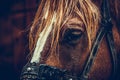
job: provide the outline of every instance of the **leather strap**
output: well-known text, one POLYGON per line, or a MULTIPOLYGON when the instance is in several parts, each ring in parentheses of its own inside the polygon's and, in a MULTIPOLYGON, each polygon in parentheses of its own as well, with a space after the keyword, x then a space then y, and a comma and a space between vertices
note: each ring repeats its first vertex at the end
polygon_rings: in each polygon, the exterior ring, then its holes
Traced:
POLYGON ((114 43, 114 38, 113 37, 112 30, 110 30, 107 35, 107 40, 111 54, 113 67, 112 75, 110 79, 111 80, 116 80, 117 76, 116 78, 117 72, 117 65, 118 67, 117 62, 118 64, 117 59, 117 54, 114 43))
POLYGON ((113 67, 113 72, 111 80, 112 78, 112 80, 115 79, 115 76, 117 72, 117 58, 116 54, 117 56, 114 44, 114 41, 112 33, 112 27, 113 27, 110 14, 110 10, 108 9, 110 9, 108 0, 104 0, 103 4, 102 5, 102 14, 101 12, 102 16, 101 26, 98 34, 93 45, 92 50, 91 49, 90 55, 87 60, 85 65, 81 76, 81 80, 87 80, 88 78, 89 73, 96 57, 98 49, 100 45, 101 41, 106 34, 107 37, 108 45, 110 49, 112 59, 113 67))
POLYGON ((100 28, 99 34, 97 36, 93 46, 90 54, 88 58, 84 68, 81 76, 81 80, 87 80, 88 78, 89 73, 93 64, 96 57, 99 46, 102 40, 105 35, 106 31, 105 33, 105 30, 103 26, 102 28, 100 28))

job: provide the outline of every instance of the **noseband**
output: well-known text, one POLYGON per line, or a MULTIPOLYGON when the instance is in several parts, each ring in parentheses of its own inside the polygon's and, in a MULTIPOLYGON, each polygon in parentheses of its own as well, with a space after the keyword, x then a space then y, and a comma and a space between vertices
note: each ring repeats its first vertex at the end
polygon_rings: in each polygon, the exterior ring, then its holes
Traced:
POLYGON ((92 49, 90 53, 90 55, 87 60, 84 66, 83 72, 82 72, 81 76, 77 76, 73 75, 69 72, 66 70, 59 69, 55 67, 53 67, 43 64, 37 65, 37 63, 29 63, 25 66, 24 67, 21 74, 20 80, 87 80, 89 75, 89 73, 96 57, 99 46, 104 36, 106 36, 106 37, 109 47, 112 59, 113 67, 112 74, 113 72, 111 79, 111 80, 115 80, 115 78, 117 71, 117 59, 116 54, 117 56, 114 44, 113 34, 112 33, 112 29, 113 25, 111 19, 110 12, 109 8, 110 9, 109 5, 108 0, 104 0, 102 7, 102 13, 101 11, 102 17, 101 26, 98 33, 97 32, 97 36, 92 47, 92 49))

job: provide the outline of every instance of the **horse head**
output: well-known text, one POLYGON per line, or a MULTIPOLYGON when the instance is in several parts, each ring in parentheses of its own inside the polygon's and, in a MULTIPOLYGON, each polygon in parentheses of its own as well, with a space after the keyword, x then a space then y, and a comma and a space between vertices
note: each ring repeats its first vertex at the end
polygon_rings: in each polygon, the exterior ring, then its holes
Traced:
MULTIPOLYGON (((41 80, 83 80, 80 75, 83 73, 84 68, 86 64, 85 64, 89 56, 92 49, 92 47, 98 33, 100 27, 101 17, 99 8, 90 0, 41 0, 41 2, 37 12, 32 26, 30 29, 29 39, 30 41, 29 43, 31 54, 30 64, 28 64, 24 67, 27 68, 23 70, 23 74, 22 80, 23 78, 26 80, 25 78, 29 76, 30 80, 31 80, 32 77, 36 80, 36 78, 41 80), (28 71, 29 75, 25 76, 23 75, 28 74, 24 72, 24 71, 28 71), (32 76, 29 74, 33 74, 38 76, 32 76), (31 71, 35 71, 39 73, 36 73, 31 71)), ((94 63, 94 69, 92 71, 93 76, 97 74, 93 71, 95 71, 99 68, 102 63, 98 63, 101 58, 102 57, 98 58, 97 57, 97 62, 94 63)), ((111 69, 111 64, 109 57, 107 58, 109 59, 104 61, 107 62, 103 64, 109 64, 107 69, 111 69)), ((103 49, 103 51, 97 51, 100 53, 106 53, 106 56, 103 57, 109 56, 108 55, 109 51, 103 49)), ((111 71, 112 70, 108 70, 104 73, 110 73, 111 71)), ((103 48, 108 49, 103 43, 103 48)), ((104 69, 100 68, 102 72, 105 68, 104 69)), ((102 67, 106 67, 108 65, 106 65, 102 67)), ((101 74, 98 74, 100 78, 101 74)), ((107 74, 108 77, 111 74, 107 74)), ((97 73, 101 72, 99 71, 99 69, 97 73)))

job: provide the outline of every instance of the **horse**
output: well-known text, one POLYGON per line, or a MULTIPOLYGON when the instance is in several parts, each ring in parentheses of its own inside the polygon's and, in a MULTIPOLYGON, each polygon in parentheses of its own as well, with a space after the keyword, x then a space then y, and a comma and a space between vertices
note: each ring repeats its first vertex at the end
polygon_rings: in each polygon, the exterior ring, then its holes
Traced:
POLYGON ((120 9, 119 5, 120 1, 118 0, 65 0, 41 0, 34 20, 32 25, 30 29, 29 38, 30 59, 26 65, 24 67, 21 74, 21 80, 119 80, 120 78, 119 65, 120 67, 120 23, 120 15, 119 17, 120 9))

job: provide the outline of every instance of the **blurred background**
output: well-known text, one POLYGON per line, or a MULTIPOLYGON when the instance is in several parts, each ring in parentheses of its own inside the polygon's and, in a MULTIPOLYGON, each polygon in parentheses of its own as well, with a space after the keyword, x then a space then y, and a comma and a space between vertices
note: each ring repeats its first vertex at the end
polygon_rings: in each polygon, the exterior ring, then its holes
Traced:
POLYGON ((27 56, 29 52, 28 47, 28 36, 29 28, 31 25, 34 18, 35 14, 36 11, 40 0, 0 0, 0 80, 19 80, 20 73, 23 66, 26 64, 27 60, 27 56))

